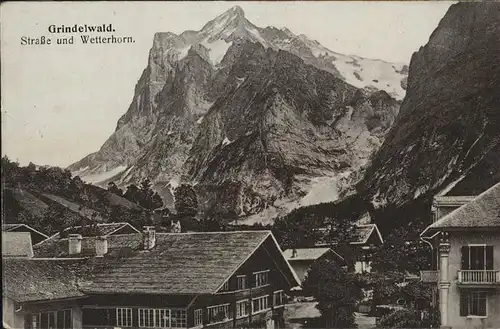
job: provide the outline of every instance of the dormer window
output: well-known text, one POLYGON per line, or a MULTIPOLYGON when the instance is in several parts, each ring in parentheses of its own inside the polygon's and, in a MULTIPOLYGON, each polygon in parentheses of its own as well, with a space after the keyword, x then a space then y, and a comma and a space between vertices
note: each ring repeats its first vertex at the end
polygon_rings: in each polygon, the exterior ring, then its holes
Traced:
POLYGON ((237 290, 242 290, 247 289, 248 285, 247 284, 247 279, 246 275, 238 275, 237 278, 237 290))
POLYGON ((221 290, 224 291, 229 291, 229 281, 226 281, 223 285, 223 286, 221 290))

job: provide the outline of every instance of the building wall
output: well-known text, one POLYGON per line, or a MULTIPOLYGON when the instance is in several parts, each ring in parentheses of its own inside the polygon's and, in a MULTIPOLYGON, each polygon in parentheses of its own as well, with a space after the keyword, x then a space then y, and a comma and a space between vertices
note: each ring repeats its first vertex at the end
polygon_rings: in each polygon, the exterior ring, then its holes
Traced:
POLYGON ((71 309, 72 319, 72 325, 74 329, 82 328, 82 310, 79 303, 79 300, 63 300, 65 301, 60 301, 37 303, 32 303, 24 305, 24 318, 26 322, 26 326, 23 326, 23 328, 31 328, 31 314, 49 311, 56 311, 60 310, 71 309))
POLYGON ((450 247, 448 272, 448 279, 451 284, 449 289, 448 304, 448 319, 450 326, 454 329, 498 328, 500 328, 500 285, 490 288, 474 289, 484 291, 489 291, 487 305, 487 318, 469 318, 460 316, 459 299, 460 301, 460 291, 466 289, 471 289, 473 288, 460 288, 457 286, 458 272, 461 268, 461 247, 470 244, 482 244, 493 245, 494 253, 494 269, 500 270, 500 232, 476 233, 470 233, 458 232, 450 235, 450 247))
POLYGON ((283 312, 284 306, 280 306, 276 308, 272 304, 274 292, 282 290, 286 292, 290 288, 280 271, 271 255, 263 248, 256 251, 234 274, 229 281, 229 291, 221 291, 217 294, 200 296, 191 304, 188 313, 188 327, 194 327, 194 310, 199 309, 203 310, 204 327, 209 328, 237 328, 245 325, 258 323, 259 327, 263 323, 273 324, 272 328, 281 328, 283 323, 283 312), (208 318, 207 307, 219 305, 222 304, 229 304, 234 315, 234 318, 222 323, 216 323, 208 324, 208 318), (270 296, 269 308, 252 315, 251 308, 252 299, 266 295, 270 296), (258 271, 269 270, 269 284, 259 287, 253 287, 253 273, 258 271), (249 304, 249 315, 240 318, 236 318, 236 301, 248 300, 249 304), (237 276, 246 274, 248 287, 247 289, 237 290, 237 276))
POLYGON ((25 314, 22 310, 17 312, 16 312, 16 305, 15 301, 7 297, 3 296, 2 300, 3 318, 2 316, 3 321, 7 324, 12 328, 24 328, 24 318, 25 314))

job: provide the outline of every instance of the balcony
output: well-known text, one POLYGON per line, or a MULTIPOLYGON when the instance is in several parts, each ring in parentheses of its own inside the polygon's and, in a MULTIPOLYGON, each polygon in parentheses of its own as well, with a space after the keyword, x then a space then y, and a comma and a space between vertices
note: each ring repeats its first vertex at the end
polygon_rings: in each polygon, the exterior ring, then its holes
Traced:
POLYGON ((477 286, 500 285, 500 270, 459 270, 458 273, 458 284, 463 285, 477 286))
POLYGON ((420 278, 422 282, 427 283, 438 283, 439 273, 437 270, 427 270, 425 271, 420 271, 420 278))

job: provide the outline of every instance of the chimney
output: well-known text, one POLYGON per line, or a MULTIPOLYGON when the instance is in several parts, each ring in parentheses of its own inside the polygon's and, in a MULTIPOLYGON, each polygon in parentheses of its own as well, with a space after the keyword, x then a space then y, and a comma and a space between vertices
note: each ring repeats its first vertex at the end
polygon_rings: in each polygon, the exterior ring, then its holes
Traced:
POLYGON ((181 233, 181 227, 180 220, 174 221, 175 220, 171 220, 170 233, 181 233))
POLYGON ((154 226, 144 226, 143 229, 143 249, 145 250, 149 250, 153 248, 154 248, 156 239, 154 226))
POLYGON ((68 238, 69 248, 69 255, 76 255, 81 253, 82 247, 82 236, 79 234, 69 234, 69 240, 68 238))
POLYGON ((107 237, 105 236, 97 236, 95 240, 95 249, 96 257, 103 257, 108 251, 108 244, 107 237))

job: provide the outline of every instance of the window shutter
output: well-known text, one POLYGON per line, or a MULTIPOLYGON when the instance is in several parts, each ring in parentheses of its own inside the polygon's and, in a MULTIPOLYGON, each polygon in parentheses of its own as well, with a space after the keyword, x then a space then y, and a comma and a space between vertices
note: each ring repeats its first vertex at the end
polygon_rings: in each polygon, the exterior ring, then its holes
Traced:
POLYGON ((468 314, 468 296, 466 293, 462 292, 460 294, 460 316, 467 316, 468 314))
POLYGON ((493 246, 486 246, 486 270, 493 270, 493 246))
POLYGON ((469 258, 470 254, 469 250, 469 246, 462 246, 461 249, 462 262, 461 267, 462 270, 466 270, 470 269, 470 260, 469 258))

